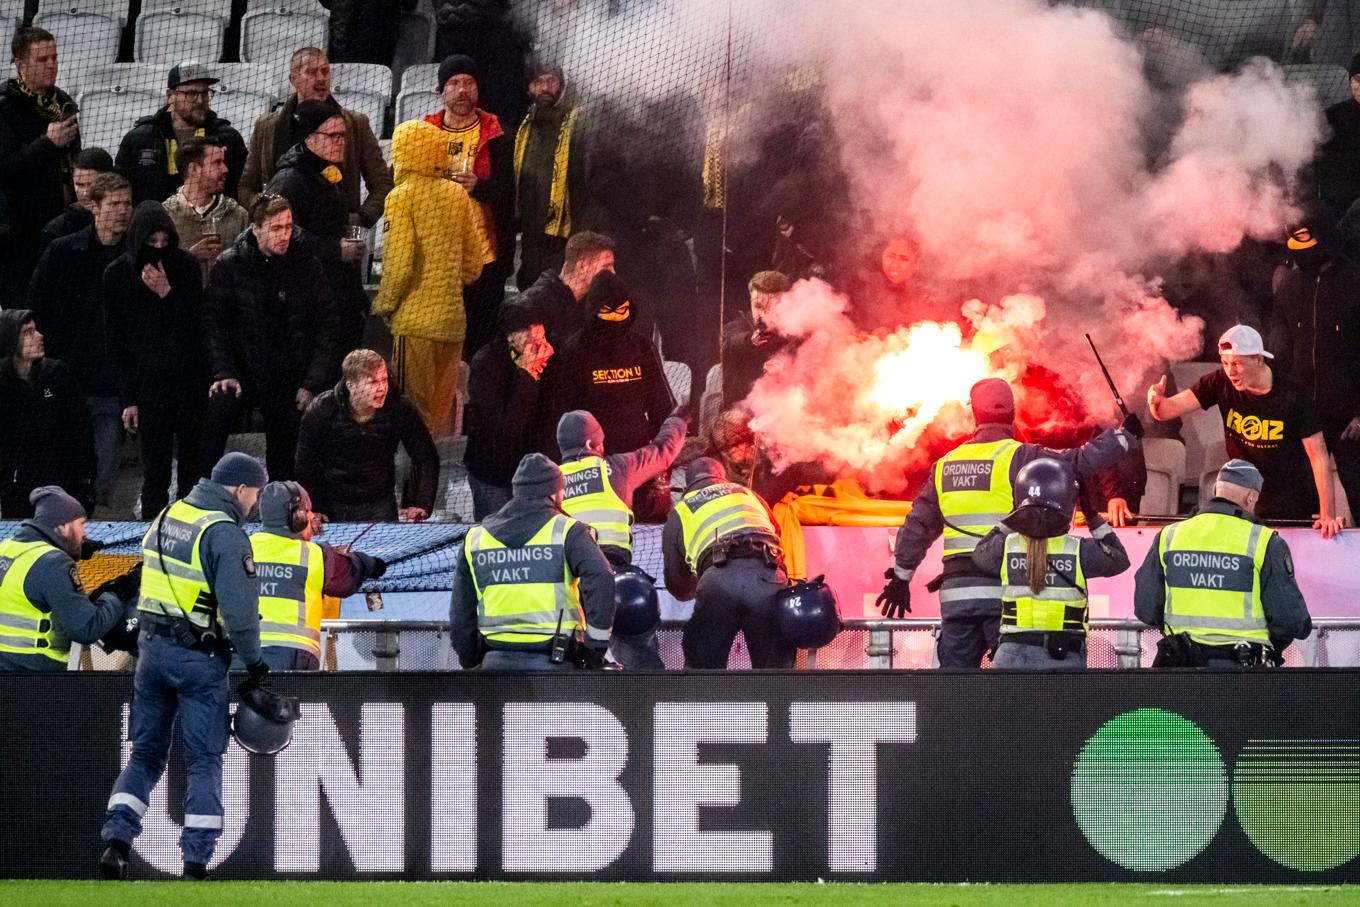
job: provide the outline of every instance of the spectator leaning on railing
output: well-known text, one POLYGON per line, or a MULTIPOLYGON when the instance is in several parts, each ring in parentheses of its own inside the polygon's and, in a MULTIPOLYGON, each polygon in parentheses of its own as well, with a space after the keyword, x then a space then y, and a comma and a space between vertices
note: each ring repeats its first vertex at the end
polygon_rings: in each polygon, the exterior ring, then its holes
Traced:
POLYGON ((301 485, 310 490, 315 511, 335 521, 392 521, 400 516, 407 521, 425 520, 432 512, 438 488, 439 456, 418 412, 396 389, 389 386, 387 366, 381 356, 372 350, 362 349, 349 352, 342 363, 342 377, 335 387, 320 394, 303 415, 296 456, 296 472, 301 485), (411 473, 403 493, 403 506, 398 511, 395 462, 398 445, 405 448, 411 461, 411 473))

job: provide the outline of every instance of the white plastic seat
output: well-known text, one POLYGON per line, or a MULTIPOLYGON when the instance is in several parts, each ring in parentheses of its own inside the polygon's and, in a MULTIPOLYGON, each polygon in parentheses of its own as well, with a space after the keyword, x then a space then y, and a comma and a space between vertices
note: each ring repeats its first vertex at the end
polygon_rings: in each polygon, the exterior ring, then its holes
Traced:
POLYGON ((241 35, 240 58, 243 62, 259 62, 288 59, 296 49, 307 46, 328 48, 329 12, 319 5, 305 6, 274 0, 249 10, 241 20, 241 35))
MULTIPOLYGON (((82 8, 72 13, 69 7, 60 12, 40 12, 35 18, 33 24, 50 32, 56 40, 59 65, 64 61, 69 68, 81 68, 84 63, 113 62, 117 58, 124 20, 116 16, 82 8)), ((74 2, 70 5, 83 7, 92 4, 79 4, 74 2)), ((122 12, 126 15, 126 2, 122 12)))
POLYGON ((433 90, 404 90, 397 95, 394 110, 394 124, 422 118, 441 109, 443 104, 441 95, 433 90))
POLYGON ((81 140, 83 148, 101 147, 114 154, 125 134, 131 130, 137 119, 154 113, 164 105, 164 93, 115 88, 94 88, 82 92, 78 98, 81 140))
MULTIPOLYGON (((1194 482, 1208 469, 1216 470, 1222 461, 1207 465, 1206 452, 1223 445, 1224 435, 1221 411, 1215 406, 1205 410, 1195 410, 1182 417, 1181 436, 1186 448, 1185 474, 1187 482, 1194 482)), ((1220 364, 1209 362, 1182 362, 1172 364, 1170 370, 1178 391, 1187 390, 1203 375, 1221 368, 1220 364)))
POLYGON ((1314 89, 1320 105, 1324 108, 1350 98, 1349 76, 1345 68, 1337 65, 1321 64, 1289 64, 1282 67, 1287 82, 1300 82, 1308 84, 1314 89))
POLYGON ((228 20, 222 13, 224 9, 229 13, 229 8, 218 2, 204 9, 196 9, 184 0, 162 0, 163 5, 142 9, 135 26, 134 59, 141 62, 175 63, 188 60, 216 62, 221 60, 228 20))
POLYGON ((1138 514, 1165 516, 1177 514, 1179 507, 1180 488, 1184 482, 1186 451, 1184 444, 1174 439, 1158 438, 1147 438, 1142 443, 1147 470, 1147 482, 1144 494, 1137 507, 1138 514))
POLYGON ((1218 470, 1226 463, 1228 458, 1225 445, 1221 442, 1204 449, 1203 453, 1204 457, 1203 464, 1199 473, 1199 500, 1201 504, 1208 501, 1212 498, 1218 470))
POLYGON ((247 145, 251 140, 257 119, 267 113, 281 99, 273 66, 256 64, 231 63, 214 65, 213 72, 221 81, 213 87, 212 108, 218 115, 230 121, 233 127, 239 131, 247 145))
POLYGON ((386 110, 392 96, 393 77, 391 69, 380 64, 352 63, 336 63, 331 66, 333 96, 341 106, 364 114, 368 119, 373 130, 378 137, 384 134, 386 110))

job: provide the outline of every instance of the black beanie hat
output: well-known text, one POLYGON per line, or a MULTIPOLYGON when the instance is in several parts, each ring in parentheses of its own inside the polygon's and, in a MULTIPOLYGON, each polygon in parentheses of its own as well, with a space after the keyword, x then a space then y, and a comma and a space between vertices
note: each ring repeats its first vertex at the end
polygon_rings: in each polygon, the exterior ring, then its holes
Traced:
POLYGON ((436 90, 441 93, 450 78, 456 75, 469 75, 480 84, 480 74, 478 64, 472 57, 462 54, 455 54, 444 59, 439 66, 436 90))
POLYGON ((322 101, 305 101, 297 105, 294 118, 299 128, 299 135, 305 138, 315 132, 328 120, 341 114, 340 108, 333 103, 322 101))
POLYGON ((598 273, 593 279, 583 299, 589 312, 601 308, 615 308, 632 297, 623 280, 612 271, 605 270, 598 273))

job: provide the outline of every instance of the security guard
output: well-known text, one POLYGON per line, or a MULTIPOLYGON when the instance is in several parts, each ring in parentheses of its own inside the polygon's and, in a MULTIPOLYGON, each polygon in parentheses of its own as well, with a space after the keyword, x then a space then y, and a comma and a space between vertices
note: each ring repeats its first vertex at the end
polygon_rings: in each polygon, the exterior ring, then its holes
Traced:
POLYGON ((106 879, 126 878, 130 844, 140 833, 150 794, 164 772, 174 724, 178 723, 184 747, 187 779, 181 844, 186 879, 203 879, 224 824, 221 796, 222 757, 228 744, 228 668, 231 646, 239 654, 254 685, 269 672, 260 655, 258 586, 250 543, 241 528, 268 479, 262 463, 242 453, 229 453, 181 500, 173 503, 154 519, 144 538, 139 610, 141 637, 130 726, 132 753, 114 786, 101 835, 107 845, 99 861, 99 874, 106 879))
POLYGON ((1136 576, 1135 613, 1139 620, 1164 632, 1153 666, 1229 668, 1282 664, 1284 650, 1294 639, 1306 639, 1312 630, 1311 618, 1296 580, 1288 545, 1276 532, 1258 522, 1253 513, 1263 485, 1261 473, 1245 459, 1230 459, 1218 472, 1213 499, 1191 518, 1161 530, 1136 576))
POLYGON ((877 601, 885 618, 902 619, 910 609, 910 582, 934 540, 943 535, 943 572, 926 587, 940 594, 941 625, 936 649, 940 668, 978 668, 985 653, 997 645, 1001 614, 1001 585, 998 573, 976 567, 971 556, 976 545, 1013 507, 1013 481, 1019 470, 1032 461, 1049 456, 1067 464, 1083 484, 1136 446, 1143 430, 1136 417, 1130 415, 1121 429, 1107 431, 1076 450, 1058 451, 1015 440, 1015 401, 1009 384, 993 377, 976 383, 969 394, 976 427, 972 438, 937 461, 931 469, 932 481, 920 492, 896 537, 895 564, 884 573, 888 581, 877 601))
POLYGON ((685 626, 683 641, 686 668, 726 669, 735 634, 742 631, 754 668, 789 668, 793 663, 796 648, 781 637, 777 628, 777 594, 788 585, 777 531, 766 503, 744 486, 728 481, 724 467, 714 458, 701 457, 687 467, 685 493, 667 518, 662 537, 666 588, 678 601, 696 600, 692 617, 685 626))
POLYGON ((0 671, 66 671, 72 641, 88 644, 104 638, 109 644, 117 637, 120 648, 135 648, 135 637, 124 640, 125 607, 113 583, 92 603, 87 596, 75 566, 85 543, 86 513, 82 505, 56 485, 34 488, 29 497, 35 516, 22 522, 14 535, 0 543, 0 671))
MULTIPOLYGON (((617 571, 631 570, 644 578, 648 575, 632 567, 633 492, 667 472, 683 446, 688 424, 687 408, 681 406, 665 420, 652 444, 630 452, 605 455, 605 434, 592 413, 582 410, 569 411, 560 418, 556 431, 558 446, 563 455, 562 470, 565 482, 562 512, 591 526, 603 553, 617 571)), ((614 633, 608 657, 627 668, 663 670, 654 628, 645 633, 627 637, 614 633)))
POLYGON ((326 544, 312 542, 314 522, 310 495, 298 482, 270 482, 260 494, 259 506, 262 529, 250 537, 259 588, 261 654, 271 670, 315 671, 320 667, 320 629, 324 597, 343 598, 356 593, 363 582, 382 576, 387 566, 381 559, 365 554, 339 551, 326 544))
POLYGON ((574 663, 589 667, 599 666, 607 649, 614 608, 614 584, 611 568, 588 527, 561 512, 564 483, 561 469, 544 455, 535 453, 523 457, 512 479, 512 498, 506 505, 469 531, 456 564, 450 610, 451 640, 464 669, 480 666, 488 670, 549 671, 570 669, 574 663))
POLYGON ((988 574, 999 572, 1002 585, 1002 609, 999 644, 992 662, 994 667, 1030 670, 1081 670, 1086 668, 1086 640, 1089 628, 1087 578, 1119 575, 1131 565, 1122 543, 1094 506, 1081 499, 1091 538, 1070 535, 1073 510, 1079 498, 1076 482, 1067 467, 1056 459, 1042 458, 1025 466, 1016 477, 1017 507, 977 545, 973 553, 974 563, 988 574))

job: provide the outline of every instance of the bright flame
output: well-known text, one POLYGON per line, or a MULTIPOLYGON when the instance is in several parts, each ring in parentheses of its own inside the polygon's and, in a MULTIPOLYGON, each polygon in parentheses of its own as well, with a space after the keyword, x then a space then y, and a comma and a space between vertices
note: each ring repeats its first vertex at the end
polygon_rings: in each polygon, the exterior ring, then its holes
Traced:
POLYGON ((949 402, 966 403, 973 384, 990 374, 984 356, 964 344, 959 326, 953 323, 921 322, 888 337, 900 342, 900 348, 891 349, 878 358, 872 369, 873 380, 865 392, 869 404, 878 408, 884 419, 900 419, 903 426, 899 430, 914 439, 934 420, 949 402))

